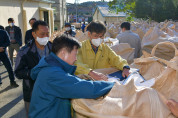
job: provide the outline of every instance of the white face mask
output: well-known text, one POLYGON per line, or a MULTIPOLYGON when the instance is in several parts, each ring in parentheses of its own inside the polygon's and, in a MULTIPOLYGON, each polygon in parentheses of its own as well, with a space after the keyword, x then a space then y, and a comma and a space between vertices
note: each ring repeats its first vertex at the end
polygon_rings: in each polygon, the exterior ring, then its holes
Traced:
POLYGON ((12 26, 10 27, 14 26, 14 23, 9 23, 9 26, 12 26))
POLYGON ((48 42, 49 41, 49 37, 47 37, 41 38, 37 37, 37 42, 41 45, 46 45, 48 42))
POLYGON ((68 31, 72 28, 69 27, 66 27, 65 30, 68 31))
POLYGON ((94 46, 99 47, 99 46, 103 41, 103 39, 99 38, 95 39, 92 39, 91 41, 94 46))

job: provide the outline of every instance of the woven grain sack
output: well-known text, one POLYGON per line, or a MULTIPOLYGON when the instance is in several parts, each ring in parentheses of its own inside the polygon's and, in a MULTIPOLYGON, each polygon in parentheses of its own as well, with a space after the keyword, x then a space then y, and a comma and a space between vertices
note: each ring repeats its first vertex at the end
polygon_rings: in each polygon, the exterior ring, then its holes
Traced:
POLYGON ((151 55, 149 56, 151 57, 141 58, 134 60, 134 64, 140 69, 140 72, 144 78, 148 80, 148 79, 155 78, 156 81, 154 86, 152 87, 155 89, 165 96, 168 99, 178 99, 178 93, 175 91, 178 91, 178 51, 176 47, 173 43, 169 42, 162 42, 158 44, 153 48, 151 55), (175 55, 174 58, 169 61, 154 56, 155 54, 155 52, 159 45, 163 45, 162 44, 171 46, 173 47, 175 51, 175 55))
POLYGON ((78 38, 82 36, 83 34, 84 33, 80 30, 76 30, 76 33, 75 38, 78 38))
POLYGON ((72 105, 74 109, 76 112, 76 117, 79 118, 174 118, 165 104, 166 100, 166 99, 153 89, 147 88, 141 88, 139 89, 134 86, 134 81, 130 81, 127 85, 120 85, 117 81, 109 93, 104 97, 103 97, 96 99, 73 99, 72 101, 72 105))
MULTIPOLYGON (((157 59, 161 62, 166 65, 166 66, 165 70, 161 72, 161 74, 157 77, 155 79, 156 81, 154 86, 152 87, 158 91, 168 99, 173 99, 177 100, 178 98, 178 91, 177 93, 178 89, 178 50, 174 44, 170 42, 166 42, 163 44, 171 45, 175 50, 175 54, 174 58, 169 61, 159 58, 155 57, 157 59)), ((159 44, 157 45, 153 48, 153 53, 150 55, 154 55, 154 53, 159 44)))
POLYGON ((78 37, 75 38, 80 42, 85 41, 83 40, 88 40, 89 39, 88 34, 88 32, 84 32, 86 33, 80 33, 82 34, 78 37))
MULTIPOLYGON (((174 37, 169 36, 168 34, 162 31, 158 28, 158 26, 154 27, 154 29, 150 29, 144 36, 142 42, 142 50, 144 50, 150 53, 153 47, 158 44, 158 43, 163 42, 169 41, 174 43, 176 46, 177 48, 178 46, 178 37, 174 36, 174 37)), ((156 56, 164 59, 169 60, 174 56, 174 49, 169 45, 163 45, 158 47, 156 52, 155 55, 156 56)))
POLYGON ((134 48, 131 48, 129 44, 127 43, 121 43, 111 46, 111 48, 116 54, 121 56, 122 58, 126 59, 129 64, 131 64, 133 62, 134 58, 134 48))

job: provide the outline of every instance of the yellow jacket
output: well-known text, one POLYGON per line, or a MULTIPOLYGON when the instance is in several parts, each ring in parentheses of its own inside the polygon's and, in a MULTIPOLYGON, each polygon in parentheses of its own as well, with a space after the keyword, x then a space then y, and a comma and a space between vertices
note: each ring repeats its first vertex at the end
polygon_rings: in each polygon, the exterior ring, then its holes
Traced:
POLYGON ((95 69, 106 68, 114 67, 120 70, 123 70, 123 67, 127 65, 128 65, 127 61, 121 57, 116 54, 112 49, 105 44, 102 43, 99 47, 97 53, 94 52, 91 46, 90 40, 87 40, 82 42, 82 46, 81 47, 78 51, 77 59, 76 64, 77 67, 75 75, 82 74, 88 74, 91 70, 95 69))

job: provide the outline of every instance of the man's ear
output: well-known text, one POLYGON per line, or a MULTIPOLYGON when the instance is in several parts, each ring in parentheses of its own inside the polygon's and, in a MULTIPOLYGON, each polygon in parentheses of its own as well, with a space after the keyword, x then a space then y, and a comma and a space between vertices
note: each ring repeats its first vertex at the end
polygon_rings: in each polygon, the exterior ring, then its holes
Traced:
POLYGON ((64 48, 59 51, 61 52, 58 52, 57 56, 61 58, 63 61, 66 53, 66 49, 64 48))
POLYGON ((88 31, 88 37, 91 38, 91 32, 88 31))
POLYGON ((36 38, 36 36, 35 32, 32 32, 32 35, 35 40, 36 38))

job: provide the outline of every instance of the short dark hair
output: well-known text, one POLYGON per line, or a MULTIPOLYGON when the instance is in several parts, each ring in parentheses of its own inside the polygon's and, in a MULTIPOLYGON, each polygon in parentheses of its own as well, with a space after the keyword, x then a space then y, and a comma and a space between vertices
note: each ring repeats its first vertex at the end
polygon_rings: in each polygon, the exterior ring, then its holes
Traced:
POLYGON ((14 22, 14 19, 13 18, 9 18, 8 21, 9 22, 14 22))
POLYGON ((4 30, 4 27, 0 25, 0 29, 3 30, 4 30))
POLYGON ((77 49, 81 47, 79 43, 75 38, 67 36, 68 35, 62 34, 64 35, 58 36, 56 37, 53 42, 52 47, 52 52, 56 54, 59 52, 60 52, 61 49, 66 48, 69 53, 71 53, 71 52, 74 48, 75 45, 77 48, 77 49))
POLYGON ((131 26, 129 22, 124 22, 121 24, 121 28, 125 28, 126 30, 130 30, 130 26, 131 26))
POLYGON ((71 24, 69 23, 65 23, 65 26, 70 26, 71 28, 71 24))
POLYGON ((32 18, 29 20, 29 24, 31 20, 35 20, 36 22, 36 18, 32 18))
POLYGON ((48 26, 49 27, 47 23, 46 22, 41 20, 37 20, 33 25, 32 28, 33 33, 34 32, 38 30, 38 26, 40 25, 44 26, 48 26))
POLYGON ((93 21, 88 25, 87 30, 92 33, 94 32, 99 33, 104 33, 105 35, 106 31, 106 28, 104 24, 99 21, 93 21))

